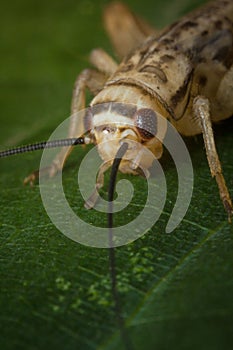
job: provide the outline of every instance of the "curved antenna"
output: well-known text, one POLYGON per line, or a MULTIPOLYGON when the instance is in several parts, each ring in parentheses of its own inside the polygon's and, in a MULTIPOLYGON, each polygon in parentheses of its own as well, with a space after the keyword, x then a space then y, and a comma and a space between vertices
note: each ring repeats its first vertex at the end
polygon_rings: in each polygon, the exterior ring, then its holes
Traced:
POLYGON ((50 148, 75 146, 76 145, 85 144, 89 143, 89 138, 80 137, 78 138, 72 138, 57 140, 49 141, 45 141, 41 142, 13 148, 4 151, 0 151, 0 158, 6 157, 18 154, 40 150, 50 148))
POLYGON ((126 349, 129 350, 133 349, 131 342, 127 334, 123 318, 122 317, 121 307, 117 285, 116 261, 115 252, 113 241, 114 240, 113 231, 113 200, 115 188, 117 174, 119 167, 121 161, 127 150, 129 146, 125 141, 118 150, 114 159, 111 171, 109 184, 108 195, 108 217, 109 239, 109 255, 110 273, 111 281, 112 293, 114 300, 115 308, 115 312, 118 324, 122 339, 126 349))

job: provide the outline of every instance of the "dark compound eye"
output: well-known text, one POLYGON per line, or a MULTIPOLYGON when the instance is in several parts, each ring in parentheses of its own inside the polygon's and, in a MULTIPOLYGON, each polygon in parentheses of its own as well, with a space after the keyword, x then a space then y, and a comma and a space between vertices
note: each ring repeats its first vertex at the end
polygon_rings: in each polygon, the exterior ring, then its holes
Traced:
POLYGON ((142 108, 137 111, 135 119, 135 125, 137 129, 138 133, 139 133, 143 140, 148 140, 156 136, 157 130, 157 120, 156 113, 151 109, 146 108, 142 108))

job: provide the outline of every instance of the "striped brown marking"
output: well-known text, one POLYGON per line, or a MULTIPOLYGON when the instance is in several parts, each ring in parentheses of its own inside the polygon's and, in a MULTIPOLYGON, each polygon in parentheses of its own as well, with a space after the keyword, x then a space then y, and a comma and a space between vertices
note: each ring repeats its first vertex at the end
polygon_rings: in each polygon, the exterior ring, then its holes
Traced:
POLYGON ((203 87, 206 85, 207 81, 207 77, 203 75, 201 76, 200 76, 199 80, 199 84, 202 88, 203 87))
POLYGON ((110 106, 110 103, 112 102, 108 102, 106 103, 101 103, 94 105, 91 107, 92 115, 96 115, 101 113, 103 112, 107 112, 109 110, 110 106))
POLYGON ((141 72, 150 73, 154 74, 161 82, 166 83, 167 81, 167 77, 163 70, 161 68, 151 65, 147 65, 143 67, 139 70, 141 72))
MULTIPOLYGON (((173 43, 175 41, 173 39, 169 38, 161 38, 161 40, 159 40, 160 44, 165 45, 169 45, 173 43)), ((177 34, 176 32, 175 34, 177 34)))
POLYGON ((217 52, 213 58, 213 60, 216 60, 222 63, 225 67, 229 69, 232 65, 233 61, 233 55, 232 48, 230 51, 228 46, 224 46, 226 47, 221 47, 218 52, 217 52))
POLYGON ((84 128, 85 132, 88 131, 90 131, 93 127, 93 119, 92 108, 88 108, 85 113, 84 119, 83 124, 84 122, 84 128))
POLYGON ((134 64, 130 62, 127 63, 120 68, 120 72, 123 72, 124 73, 129 71, 133 69, 134 68, 134 64))
POLYGON ((110 111, 116 114, 127 117, 132 119, 135 115, 137 108, 133 104, 129 104, 118 102, 114 102, 110 101, 112 102, 101 103, 94 105, 91 107, 91 111, 87 113, 87 117, 85 116, 87 119, 93 116, 93 115, 97 115, 105 112, 110 111))
POLYGON ((201 32, 201 36, 203 37, 208 35, 209 34, 208 30, 205 30, 201 32))
POLYGON ((215 23, 215 28, 219 30, 221 30, 223 25, 222 21, 221 20, 217 20, 215 23))
POLYGON ((194 28, 198 26, 198 23, 193 21, 187 21, 183 23, 180 27, 181 30, 187 30, 191 28, 194 28))
POLYGON ((136 106, 129 104, 114 102, 112 102, 111 107, 111 111, 116 113, 116 114, 130 118, 133 118, 136 112, 137 108, 136 106))
POLYGON ((175 57, 171 55, 167 54, 163 55, 160 59, 161 63, 168 63, 172 61, 173 60, 175 60, 175 57))
POLYGON ((187 78, 188 79, 185 79, 184 83, 176 92, 171 98, 171 102, 174 109, 180 101, 181 102, 184 98, 187 92, 187 90, 191 77, 192 71, 187 78))

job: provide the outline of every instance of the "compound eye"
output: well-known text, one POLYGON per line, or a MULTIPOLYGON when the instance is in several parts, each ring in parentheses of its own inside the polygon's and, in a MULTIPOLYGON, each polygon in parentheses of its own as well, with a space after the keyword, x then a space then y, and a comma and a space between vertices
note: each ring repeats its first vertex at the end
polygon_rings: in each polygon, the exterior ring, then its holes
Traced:
POLYGON ((142 108, 137 111, 134 123, 136 127, 139 134, 143 140, 149 140, 155 136, 157 132, 157 123, 158 125, 156 113, 151 109, 146 108, 142 108))

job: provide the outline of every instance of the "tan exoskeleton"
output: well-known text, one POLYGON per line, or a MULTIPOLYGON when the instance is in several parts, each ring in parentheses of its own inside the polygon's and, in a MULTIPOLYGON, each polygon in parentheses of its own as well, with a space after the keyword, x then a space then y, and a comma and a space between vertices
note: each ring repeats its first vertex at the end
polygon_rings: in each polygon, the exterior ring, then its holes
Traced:
MULTIPOLYGON (((71 138, 79 136, 84 124, 88 122, 90 141, 98 145, 101 141, 111 139, 116 141, 112 151, 114 157, 121 141, 130 138, 148 147, 158 159, 162 154, 162 144, 156 137, 157 133, 165 134, 167 128, 159 124, 156 117, 158 113, 171 122, 182 135, 191 136, 202 133, 211 174, 216 179, 223 204, 228 214, 229 220, 233 212, 232 202, 224 179, 213 136, 212 123, 228 118, 233 114, 233 0, 216 0, 188 15, 160 32, 154 30, 142 20, 132 14, 126 6, 118 2, 112 3, 105 9, 104 16, 105 25, 117 54, 122 61, 119 65, 105 52, 100 49, 95 49, 90 56, 90 61, 96 69, 87 69, 81 72, 76 80, 73 95, 71 112, 72 116, 85 107, 85 94, 87 88, 95 95, 90 105, 94 114, 90 118, 84 117, 83 125, 77 124, 76 119, 72 119, 69 132, 71 138), (129 111, 125 105, 129 103, 136 105, 136 109, 129 111), (109 110, 101 109, 101 105, 109 102, 109 110), (112 102, 119 102, 119 108, 112 109, 112 102), (119 122, 119 127, 110 125, 112 121, 119 122), (127 125, 123 129, 121 126, 122 121, 127 125), (143 132, 149 128, 152 132, 143 132)), ((49 170, 49 175, 52 176, 63 167, 65 161, 73 147, 64 147, 55 159, 49 170)), ((120 170, 127 173, 137 173, 136 167, 143 162, 143 154, 138 148, 139 155, 135 165, 135 155, 132 154, 132 161, 121 161, 120 170)), ((97 188, 102 186, 104 172, 107 166, 103 166, 97 181, 97 188)), ((105 148, 99 147, 100 156, 105 160, 105 148)), ((32 181, 35 176, 31 175, 24 182, 32 181)), ((89 203, 91 207, 95 203, 89 203)), ((146 167, 150 166, 149 162, 146 167)))

